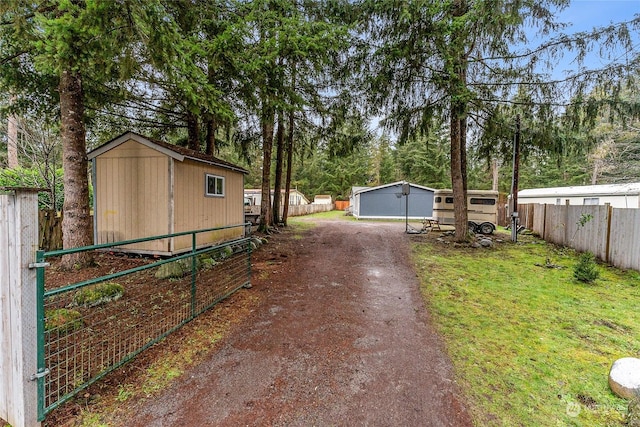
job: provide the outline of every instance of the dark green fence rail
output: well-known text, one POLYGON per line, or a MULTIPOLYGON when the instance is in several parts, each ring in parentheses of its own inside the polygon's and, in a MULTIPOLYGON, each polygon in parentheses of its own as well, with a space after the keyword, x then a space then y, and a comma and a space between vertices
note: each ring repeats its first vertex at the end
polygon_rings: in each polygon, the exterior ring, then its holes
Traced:
POLYGON ((51 411, 86 388, 242 287, 250 287, 250 273, 251 238, 246 237, 210 247, 198 248, 195 243, 197 234, 235 227, 248 228, 246 224, 193 231, 72 249, 46 252, 38 251, 35 265, 37 269, 38 363, 38 414, 40 422, 51 411), (187 253, 163 260, 106 251, 127 244, 181 236, 192 235, 192 249, 187 253), (98 277, 92 277, 90 267, 68 275, 76 282, 55 287, 46 285, 54 274, 65 275, 53 267, 46 269, 64 254, 92 251, 97 263, 113 265, 114 272, 98 277))

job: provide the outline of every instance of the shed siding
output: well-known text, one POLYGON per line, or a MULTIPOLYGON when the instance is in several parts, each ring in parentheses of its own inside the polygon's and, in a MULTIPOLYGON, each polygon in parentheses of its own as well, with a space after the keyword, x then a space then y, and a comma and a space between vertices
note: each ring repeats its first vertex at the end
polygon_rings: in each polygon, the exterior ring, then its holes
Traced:
MULTIPOLYGON (((182 162, 175 162, 174 191, 174 215, 175 227, 174 232, 178 232, 240 224, 244 223, 243 196, 243 175, 234 171, 186 160, 182 162), (225 178, 225 197, 215 197, 205 196, 205 177, 207 173, 225 178)), ((201 234, 197 236, 197 245, 203 245, 242 237, 244 232, 242 227, 201 234)), ((178 252, 191 248, 191 236, 186 236, 174 239, 174 251, 178 252)))
MULTIPOLYGON (((167 191, 169 183, 168 168, 169 157, 134 141, 128 141, 96 158, 96 220, 97 230, 96 243, 108 243, 169 233, 169 219, 167 213, 168 196, 167 191)), ((147 251, 168 251, 168 240, 135 244, 136 249, 147 251)), ((129 246, 121 249, 131 249, 129 246)))
MULTIPOLYGON (((372 217, 404 218, 406 215, 405 207, 407 203, 406 196, 396 196, 402 193, 402 189, 401 185, 397 185, 360 193, 357 198, 356 205, 358 212, 358 217, 363 218, 372 217)), ((433 192, 412 186, 408 198, 408 203, 409 217, 416 218, 432 217, 433 213, 433 192)))

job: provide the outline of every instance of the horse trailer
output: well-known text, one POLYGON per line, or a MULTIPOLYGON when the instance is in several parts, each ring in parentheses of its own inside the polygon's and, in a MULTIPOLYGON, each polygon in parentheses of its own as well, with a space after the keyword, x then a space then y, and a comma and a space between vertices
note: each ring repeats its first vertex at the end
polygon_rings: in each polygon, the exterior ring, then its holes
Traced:
MULTIPOLYGON (((498 213, 498 192, 487 190, 467 190, 467 201, 468 219, 469 229, 476 233, 491 234, 496 228, 498 213)), ((451 225, 455 225, 454 213, 453 194, 453 190, 435 190, 434 194, 433 213, 435 218, 440 224, 451 225)))

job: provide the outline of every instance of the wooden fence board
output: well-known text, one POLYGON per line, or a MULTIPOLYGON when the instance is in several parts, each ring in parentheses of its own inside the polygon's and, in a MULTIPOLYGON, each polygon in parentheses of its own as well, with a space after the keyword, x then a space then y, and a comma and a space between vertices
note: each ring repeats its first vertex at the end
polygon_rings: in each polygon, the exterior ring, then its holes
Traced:
POLYGON ((607 260, 607 255, 606 251, 607 245, 607 237, 609 207, 602 205, 585 206, 583 205, 572 205, 564 208, 568 210, 568 219, 567 228, 569 240, 565 244, 581 252, 590 252, 600 259, 607 260), (591 215, 591 218, 581 225, 581 221, 591 215))
POLYGON ((309 204, 305 205, 290 205, 288 213, 290 217, 306 215, 314 213, 330 211, 333 210, 334 206, 333 204, 309 204))
POLYGON ((564 206, 552 205, 547 205, 545 224, 546 222, 544 240, 548 241, 561 246, 565 245, 566 223, 566 212, 564 206))
POLYGON ((533 225, 532 231, 539 236, 544 236, 545 232, 545 221, 546 205, 542 204, 534 204, 534 212, 533 225))
POLYGON ((588 206, 582 205, 548 205, 523 205, 521 210, 527 218, 524 224, 545 240, 558 245, 571 247, 582 252, 588 251, 593 253, 596 257, 620 268, 640 270, 640 209, 630 208, 612 208, 607 205, 588 206), (586 214, 592 218, 580 225, 581 220, 586 214))
POLYGON ((610 257, 609 262, 613 265, 620 268, 640 270, 640 209, 622 208, 618 209, 613 209, 611 224, 610 249, 610 257))
POLYGON ((522 225, 528 229, 533 229, 534 213, 534 204, 527 204, 525 205, 520 205, 524 208, 520 216, 520 225, 522 225))
POLYGON ((62 249, 63 245, 62 234, 62 215, 58 214, 54 211, 44 210, 38 211, 39 231, 39 247, 44 250, 47 251, 62 249))
POLYGON ((29 264, 35 260, 38 238, 38 227, 37 192, 16 190, 14 194, 0 194, 0 218, 2 223, 0 243, 5 248, 0 257, 0 300, 2 323, 0 334, 1 351, 0 380, 0 415, 14 427, 31 427, 41 425, 37 420, 37 382, 28 380, 37 370, 36 291, 36 283, 35 270, 29 268, 29 264))
MULTIPOLYGON (((10 347, 11 316, 10 305, 8 296, 10 293, 10 266, 8 254, 3 254, 0 257, 0 352, 0 418, 7 420, 9 417, 9 398, 13 390, 12 379, 9 371, 11 364, 10 352, 8 350, 10 347)), ((9 204, 7 195, 0 195, 0 246, 3 250, 8 252, 9 248, 9 204)))

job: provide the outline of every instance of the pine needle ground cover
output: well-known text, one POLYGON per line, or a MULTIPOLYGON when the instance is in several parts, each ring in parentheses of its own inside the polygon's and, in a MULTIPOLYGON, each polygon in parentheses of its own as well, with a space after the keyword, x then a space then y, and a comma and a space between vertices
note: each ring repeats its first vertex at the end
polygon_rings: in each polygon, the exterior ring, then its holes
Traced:
POLYGON ((579 256, 574 251, 556 247, 528 236, 514 245, 505 234, 506 242, 489 249, 455 247, 451 242, 437 241, 434 237, 415 239, 413 255, 421 280, 422 291, 454 364, 458 380, 478 426, 624 426, 628 402, 615 396, 608 387, 608 375, 612 362, 621 357, 640 357, 640 275, 634 271, 625 272, 599 264, 600 277, 592 284, 579 283, 572 275, 579 256))

